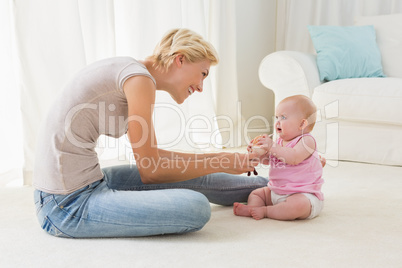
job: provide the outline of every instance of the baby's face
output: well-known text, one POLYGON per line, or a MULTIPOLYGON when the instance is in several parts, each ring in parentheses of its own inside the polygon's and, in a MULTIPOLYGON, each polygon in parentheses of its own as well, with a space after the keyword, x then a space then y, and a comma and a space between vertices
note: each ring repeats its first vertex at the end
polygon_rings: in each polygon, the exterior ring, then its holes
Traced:
POLYGON ((292 101, 287 101, 279 103, 276 109, 275 114, 275 130, 279 137, 286 141, 289 141, 298 136, 302 134, 303 118, 302 114, 295 106, 292 101))

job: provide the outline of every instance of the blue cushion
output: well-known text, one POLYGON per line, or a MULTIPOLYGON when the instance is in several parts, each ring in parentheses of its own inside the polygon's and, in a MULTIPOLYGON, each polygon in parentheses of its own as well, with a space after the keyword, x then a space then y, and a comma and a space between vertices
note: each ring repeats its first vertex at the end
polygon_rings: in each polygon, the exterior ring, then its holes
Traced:
POLYGON ((385 77, 382 67, 380 51, 376 42, 376 36, 374 27, 370 24, 365 26, 308 26, 311 38, 317 54, 317 65, 319 72, 321 81, 329 81, 338 79, 367 77, 385 77))

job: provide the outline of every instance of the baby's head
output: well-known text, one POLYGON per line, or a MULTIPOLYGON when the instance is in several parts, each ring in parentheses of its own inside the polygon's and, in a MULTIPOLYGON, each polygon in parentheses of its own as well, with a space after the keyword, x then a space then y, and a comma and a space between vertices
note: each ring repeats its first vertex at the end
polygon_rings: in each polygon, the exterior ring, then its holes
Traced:
POLYGON ((289 139, 296 137, 298 135, 311 132, 313 130, 316 120, 316 113, 317 109, 311 99, 303 95, 296 95, 285 98, 281 101, 276 108, 275 115, 277 119, 276 128, 278 134, 286 134, 289 139), (290 136, 294 135, 294 137, 290 136))

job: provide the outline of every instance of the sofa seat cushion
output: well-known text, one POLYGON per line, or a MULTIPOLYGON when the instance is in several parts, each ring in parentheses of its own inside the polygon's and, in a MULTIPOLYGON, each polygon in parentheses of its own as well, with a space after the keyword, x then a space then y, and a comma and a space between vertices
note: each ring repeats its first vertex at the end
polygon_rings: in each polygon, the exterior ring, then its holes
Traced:
POLYGON ((399 125, 402 125, 402 78, 363 78, 345 79, 337 80, 325 83, 315 88, 312 99, 326 118, 335 118, 342 120, 399 125))

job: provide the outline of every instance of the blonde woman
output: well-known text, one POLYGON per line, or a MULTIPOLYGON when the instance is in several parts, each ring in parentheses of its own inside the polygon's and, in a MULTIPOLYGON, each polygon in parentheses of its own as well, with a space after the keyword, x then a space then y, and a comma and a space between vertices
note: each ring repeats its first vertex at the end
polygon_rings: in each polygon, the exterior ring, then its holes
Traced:
POLYGON ((250 161, 255 155, 222 153, 198 155, 166 151, 157 147, 152 118, 156 90, 166 91, 179 104, 196 92, 203 92, 203 81, 209 75, 210 66, 219 63, 215 49, 198 34, 186 29, 174 29, 167 33, 156 47, 153 54, 141 62, 129 57, 119 57, 102 60, 85 67, 67 85, 49 113, 41 133, 37 149, 38 156, 34 171, 35 201, 39 223, 44 230, 54 236, 75 238, 84 237, 128 237, 190 232, 199 230, 208 222, 211 212, 209 202, 225 205, 245 201, 251 191, 267 184, 267 179, 260 177, 251 177, 235 175, 251 171, 257 163, 250 161), (127 132, 137 165, 118 166, 101 169, 95 150, 97 139, 102 134, 118 138, 127 132))

